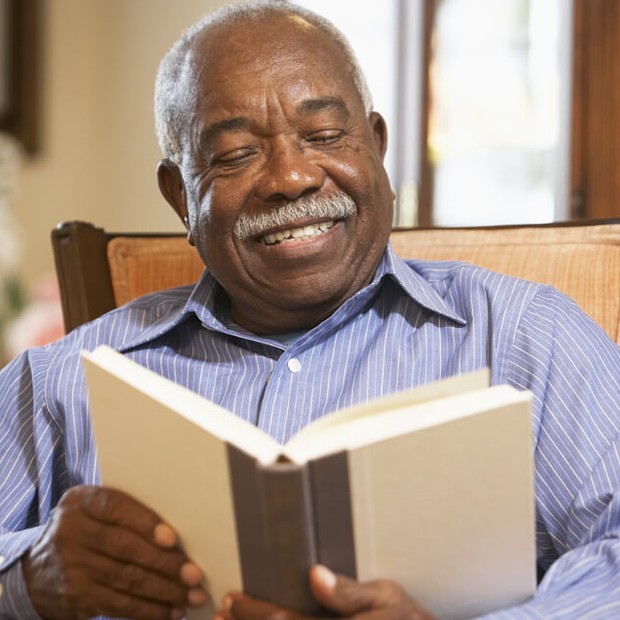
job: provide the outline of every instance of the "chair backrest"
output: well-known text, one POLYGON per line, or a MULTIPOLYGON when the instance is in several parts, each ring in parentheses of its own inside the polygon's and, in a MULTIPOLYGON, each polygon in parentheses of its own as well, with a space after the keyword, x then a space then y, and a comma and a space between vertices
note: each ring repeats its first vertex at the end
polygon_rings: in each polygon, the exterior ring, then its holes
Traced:
POLYGON ((595 221, 565 224, 512 226, 484 228, 454 228, 396 231, 392 235, 393 246, 399 256, 438 260, 462 260, 496 271, 528 280, 552 285, 575 300, 585 312, 595 319, 614 341, 620 344, 620 220, 600 222, 595 221))
MULTIPOLYGON (((550 284, 569 295, 620 344, 620 220, 566 225, 531 225, 484 228, 446 228, 397 230, 392 233, 392 243, 397 253, 405 258, 467 261, 500 272, 526 279, 550 284)), ((188 245, 184 234, 128 234, 110 233, 85 222, 70 222, 58 226, 51 234, 67 332, 68 330, 138 296, 155 290, 195 282, 204 266, 193 248, 188 245)))
POLYGON ((72 221, 59 224, 52 232, 52 244, 61 297, 66 332, 108 311, 146 293, 167 288, 195 282, 205 267, 195 250, 188 244, 185 233, 150 234, 130 233, 111 233, 86 222, 72 221))

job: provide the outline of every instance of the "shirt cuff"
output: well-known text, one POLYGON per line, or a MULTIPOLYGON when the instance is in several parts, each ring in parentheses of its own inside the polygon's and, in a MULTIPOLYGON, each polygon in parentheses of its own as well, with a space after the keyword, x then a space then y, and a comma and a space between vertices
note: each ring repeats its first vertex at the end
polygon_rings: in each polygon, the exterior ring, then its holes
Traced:
POLYGON ((20 560, 23 555, 40 535, 43 525, 20 532, 2 536, 0 547, 0 618, 9 620, 40 620, 40 617, 32 605, 28 594, 20 560))
POLYGON ((42 620, 32 605, 28 595, 22 569, 21 561, 17 561, 8 569, 0 573, 0 618, 27 620, 42 620))

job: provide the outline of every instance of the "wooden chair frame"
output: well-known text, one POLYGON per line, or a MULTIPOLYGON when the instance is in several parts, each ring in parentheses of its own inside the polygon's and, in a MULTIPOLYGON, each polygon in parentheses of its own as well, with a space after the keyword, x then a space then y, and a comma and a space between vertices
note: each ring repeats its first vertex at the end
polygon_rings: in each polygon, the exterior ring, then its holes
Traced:
POLYGON ((139 238, 175 238, 184 239, 186 235, 182 232, 176 233, 110 233, 85 221, 70 221, 61 223, 52 231, 51 238, 55 264, 60 290, 66 332, 115 308, 116 304, 107 251, 110 240, 120 237, 139 238))

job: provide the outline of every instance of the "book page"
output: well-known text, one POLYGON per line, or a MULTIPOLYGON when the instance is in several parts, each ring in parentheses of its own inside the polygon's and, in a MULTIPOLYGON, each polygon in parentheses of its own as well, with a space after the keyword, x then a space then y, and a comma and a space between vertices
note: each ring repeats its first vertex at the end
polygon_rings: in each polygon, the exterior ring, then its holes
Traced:
POLYGON ((281 449, 281 445, 264 432, 226 409, 175 383, 147 369, 123 355, 106 346, 100 346, 91 353, 84 351, 82 356, 86 363, 103 368, 110 376, 110 390, 115 389, 115 381, 129 384, 135 389, 150 396, 163 405, 173 414, 180 416, 191 422, 196 428, 209 432, 220 440, 231 443, 265 464, 275 461, 281 449))
POLYGON ((527 393, 524 398, 480 413, 361 447, 348 453, 358 580, 365 580, 389 576, 399 583, 437 617, 449 620, 465 620, 502 608, 525 602, 535 591, 535 553, 532 439, 527 393))
POLYGON ((297 444, 309 440, 311 436, 322 433, 331 427, 343 425, 353 420, 396 409, 411 405, 487 387, 490 385, 490 372, 488 367, 480 370, 453 377, 419 386, 415 388, 394 393, 390 395, 374 399, 366 403, 354 405, 329 414, 309 424, 291 438, 287 444, 287 449, 294 451, 297 444))
MULTIPOLYGON (((201 432, 190 419, 172 413, 164 404, 86 360, 86 369, 90 393, 91 411, 103 484, 126 492, 157 512, 179 533, 181 543, 188 554, 202 569, 207 577, 207 586, 216 603, 224 593, 243 587, 235 523, 234 504, 231 497, 227 444, 211 433, 201 432)), ((207 620, 212 617, 213 609, 210 605, 188 613, 188 620, 207 620)))
POLYGON ((529 401, 529 393, 521 392, 507 385, 502 385, 438 399, 427 402, 418 403, 383 412, 376 412, 372 415, 349 419, 341 425, 326 425, 321 431, 291 440, 284 450, 285 455, 294 462, 301 463, 332 453, 344 450, 353 450, 363 445, 380 442, 395 436, 416 432, 425 428, 445 424, 457 419, 478 414, 483 411, 488 411, 507 403, 529 401))

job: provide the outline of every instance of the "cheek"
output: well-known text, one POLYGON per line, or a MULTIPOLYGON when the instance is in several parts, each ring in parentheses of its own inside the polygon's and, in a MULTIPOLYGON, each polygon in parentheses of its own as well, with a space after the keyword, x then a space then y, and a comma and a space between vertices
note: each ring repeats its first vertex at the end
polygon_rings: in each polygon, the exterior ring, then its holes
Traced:
POLYGON ((190 209, 190 224, 193 238, 198 251, 205 264, 212 270, 218 273, 237 260, 237 248, 235 244, 234 229, 239 210, 239 204, 232 188, 228 192, 214 182, 207 191, 202 192, 201 201, 193 200, 190 209))
POLYGON ((358 216, 363 224, 367 229, 367 234, 375 236, 379 242, 388 235, 392 225, 393 199, 393 193, 389 179, 381 160, 377 154, 368 150, 360 151, 358 159, 341 168, 342 179, 346 177, 350 191, 359 208, 358 216))
POLYGON ((349 145, 345 153, 337 159, 331 161, 331 166, 334 177, 347 185, 351 191, 356 191, 363 197, 380 190, 386 177, 382 161, 378 153, 364 143, 357 142, 349 145))
POLYGON ((211 191, 201 192, 199 188, 193 187, 188 193, 188 210, 191 235, 195 245, 204 261, 206 262, 206 257, 205 252, 206 248, 212 245, 211 237, 213 236, 214 221, 213 198, 211 191))
POLYGON ((197 191, 192 193, 189 211, 192 229, 199 239, 206 242, 204 238, 214 236, 218 230, 224 233, 226 221, 234 220, 233 211, 228 205, 218 198, 220 194, 212 184, 206 191, 197 191))

